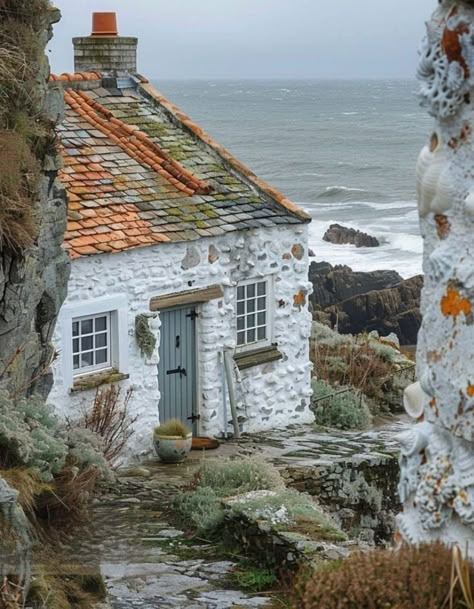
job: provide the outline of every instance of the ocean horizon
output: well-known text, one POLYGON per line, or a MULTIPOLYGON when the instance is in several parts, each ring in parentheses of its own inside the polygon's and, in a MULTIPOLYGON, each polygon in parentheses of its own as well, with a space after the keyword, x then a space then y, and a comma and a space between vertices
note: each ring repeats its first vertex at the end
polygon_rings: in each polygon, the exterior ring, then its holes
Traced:
POLYGON ((154 85, 252 170, 306 210, 312 217, 309 242, 317 260, 324 260, 333 264, 347 264, 356 270, 396 269, 404 278, 420 273, 422 265, 422 242, 419 231, 416 201, 415 164, 419 151, 430 134, 432 121, 418 103, 416 80, 392 79, 307 79, 267 79, 152 80, 154 85), (364 231, 379 238, 380 248, 358 248, 348 245, 335 245, 324 242, 322 236, 329 225, 336 222, 364 231))

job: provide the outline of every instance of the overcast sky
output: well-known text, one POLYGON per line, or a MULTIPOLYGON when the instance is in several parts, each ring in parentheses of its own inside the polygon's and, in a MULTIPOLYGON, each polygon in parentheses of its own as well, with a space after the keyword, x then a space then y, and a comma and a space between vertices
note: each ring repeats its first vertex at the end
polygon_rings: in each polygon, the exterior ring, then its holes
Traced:
POLYGON ((424 32, 424 23, 437 4, 435 0, 54 0, 54 4, 62 10, 63 20, 55 26, 55 36, 50 45, 50 58, 53 72, 73 71, 71 37, 90 34, 92 11, 117 11, 120 34, 137 36, 139 40, 139 71, 148 77, 165 79, 176 78, 327 78, 412 77, 415 72, 418 45, 424 32))

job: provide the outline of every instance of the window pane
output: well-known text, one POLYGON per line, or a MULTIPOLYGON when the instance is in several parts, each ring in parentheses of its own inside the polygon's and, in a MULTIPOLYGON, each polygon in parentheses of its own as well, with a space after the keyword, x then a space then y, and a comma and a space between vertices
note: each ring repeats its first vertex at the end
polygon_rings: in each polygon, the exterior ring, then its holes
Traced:
POLYGON ((257 318, 257 325, 261 326, 266 325, 266 313, 264 312, 260 312, 262 313, 258 313, 257 318))
POLYGON ((96 332, 105 331, 107 328, 107 318, 108 317, 104 316, 103 317, 99 317, 95 319, 95 330, 96 332))
POLYGON ((79 339, 77 338, 78 339, 73 339, 73 353, 78 353, 80 351, 79 346, 79 339))
POLYGON ((102 364, 107 362, 108 357, 108 350, 106 349, 103 349, 96 351, 96 364, 102 364))
POLYGON ((256 317, 253 313, 253 315, 248 315, 247 318, 247 327, 250 328, 255 327, 256 323, 256 317))
POLYGON ((100 333, 102 334, 97 334, 95 337, 95 348, 106 347, 107 345, 107 333, 100 333))
POLYGON ((258 310, 261 311, 266 309, 266 297, 259 297, 258 300, 257 304, 258 306, 258 310))
POLYGON ((81 320, 81 334, 88 334, 92 333, 93 329, 93 320, 91 319, 81 320))
POLYGON ((255 342, 255 338, 256 334, 255 329, 251 329, 253 330, 248 330, 247 335, 247 341, 248 343, 255 342))
POLYGON ((93 353, 92 351, 90 352, 81 354, 81 367, 92 366, 93 364, 93 353))
POLYGON ((265 340, 266 338, 266 327, 259 327, 257 331, 257 336, 258 340, 265 340))
POLYGON ((257 284, 257 293, 259 296, 267 294, 266 293, 266 282, 261 282, 257 284))
POLYGON ((78 369, 79 367, 79 355, 74 355, 73 358, 73 367, 74 369, 78 369))
POLYGON ((255 284, 251 284, 247 285, 247 298, 251 298, 255 296, 255 284))
POLYGON ((73 322, 72 327, 72 332, 73 336, 78 336, 79 332, 79 322, 73 322))
POLYGON ((92 350, 93 348, 93 336, 86 336, 81 339, 81 350, 84 351, 92 350))
POLYGON ((240 315, 244 315, 245 313, 245 302, 239 302, 237 306, 237 314, 240 315))
POLYGON ((237 290, 237 299, 240 300, 244 300, 245 298, 245 287, 243 286, 239 286, 237 290))
POLYGON ((243 317, 239 317, 237 320, 237 329, 240 330, 244 329, 245 327, 245 318, 243 317))
POLYGON ((252 299, 247 301, 247 312, 250 313, 254 312, 255 310, 255 303, 256 305, 255 299, 252 299))
POLYGON ((237 343, 238 345, 242 345, 245 344, 245 332, 238 332, 237 335, 237 343))

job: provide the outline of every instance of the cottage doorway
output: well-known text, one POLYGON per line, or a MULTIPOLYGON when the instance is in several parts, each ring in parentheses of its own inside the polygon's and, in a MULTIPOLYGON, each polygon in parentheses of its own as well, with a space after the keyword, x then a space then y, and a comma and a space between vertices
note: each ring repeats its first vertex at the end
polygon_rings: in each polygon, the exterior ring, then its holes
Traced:
POLYGON ((161 396, 159 404, 160 423, 176 417, 190 427, 196 436, 198 432, 197 427, 198 418, 197 405, 196 322, 197 313, 194 305, 161 311, 160 316, 161 322, 160 359, 158 369, 159 387, 161 396))

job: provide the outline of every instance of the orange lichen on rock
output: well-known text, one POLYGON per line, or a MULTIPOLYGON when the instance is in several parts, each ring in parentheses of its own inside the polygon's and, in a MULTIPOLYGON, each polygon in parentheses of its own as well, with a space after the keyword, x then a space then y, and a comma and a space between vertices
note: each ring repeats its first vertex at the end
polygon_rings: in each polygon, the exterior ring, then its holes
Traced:
POLYGON ((473 396, 474 398, 474 385, 469 385, 467 388, 467 395, 472 398, 473 396))
POLYGON ((442 47, 450 63, 451 62, 456 61, 463 67, 465 78, 470 77, 470 70, 462 52, 463 50, 461 40, 461 35, 469 33, 469 26, 465 23, 460 23, 453 31, 448 27, 444 30, 442 38, 442 47))
POLYGON ((298 294, 294 295, 294 306, 300 308, 304 306, 306 302, 306 292, 302 289, 298 294))
POLYGON ((446 239, 449 234, 450 228, 450 224, 446 215, 439 214, 434 217, 437 228, 438 237, 442 240, 446 239))
POLYGON ((472 306, 469 300, 463 297, 458 290, 451 286, 449 286, 445 295, 441 301, 441 311, 446 317, 451 316, 455 318, 463 312, 466 317, 472 312, 472 306))

